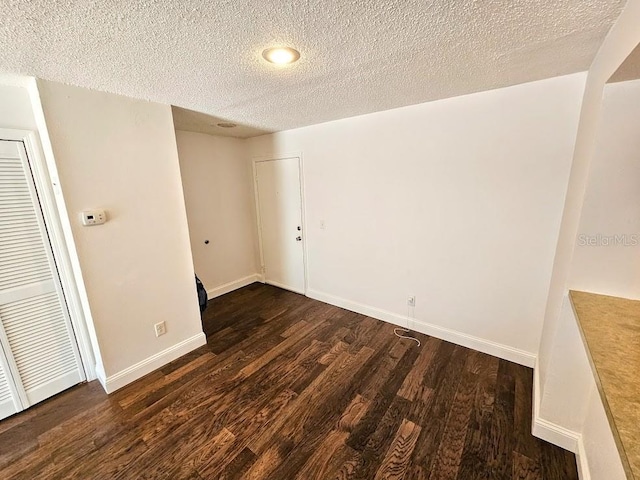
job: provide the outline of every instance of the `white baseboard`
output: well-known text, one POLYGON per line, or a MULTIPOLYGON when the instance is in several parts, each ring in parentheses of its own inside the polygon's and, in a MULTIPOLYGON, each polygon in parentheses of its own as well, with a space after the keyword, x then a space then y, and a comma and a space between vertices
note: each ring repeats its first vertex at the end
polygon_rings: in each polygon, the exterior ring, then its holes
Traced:
POLYGON ((576 454, 577 465, 579 478, 581 480, 591 480, 590 469, 587 461, 587 457, 582 436, 579 437, 578 444, 578 450, 576 454))
POLYGON ((168 348, 137 363, 113 375, 109 376, 103 384, 104 389, 107 393, 111 393, 178 358, 201 346, 206 344, 206 334, 200 333, 168 348))
POLYGON ((286 285, 272 280, 265 280, 264 283, 275 286, 279 288, 303 295, 305 295, 305 291, 303 290, 296 289, 292 287, 286 285))
MULTIPOLYGON (((540 417, 541 393, 541 389, 538 363, 536 362, 534 369, 532 400, 533 405, 532 420, 532 434, 541 439, 565 449, 577 455, 578 465, 579 471, 584 469, 582 463, 586 464, 586 458, 582 444, 582 434, 565 428, 540 417)), ((581 480, 590 478, 586 468, 586 476, 580 475, 581 480)))
POLYGON ((228 283, 227 283, 211 289, 207 291, 208 298, 212 299, 246 286, 258 281, 262 281, 262 275, 257 274, 253 274, 228 283))
POLYGON ((553 423, 539 417, 532 422, 532 434, 536 437, 558 446, 573 453, 578 453, 578 445, 581 439, 581 435, 571 430, 566 429, 554 423, 553 423))
POLYGON ((412 330, 444 340, 519 364, 529 367, 533 367, 536 360, 536 354, 501 344, 443 327, 431 324, 387 311, 341 298, 315 290, 307 290, 307 296, 314 299, 327 303, 402 327, 406 327, 408 320, 412 330))
POLYGON ((107 389, 107 380, 103 365, 102 365, 101 361, 97 361, 95 367, 96 378, 102 386, 106 393, 107 389))

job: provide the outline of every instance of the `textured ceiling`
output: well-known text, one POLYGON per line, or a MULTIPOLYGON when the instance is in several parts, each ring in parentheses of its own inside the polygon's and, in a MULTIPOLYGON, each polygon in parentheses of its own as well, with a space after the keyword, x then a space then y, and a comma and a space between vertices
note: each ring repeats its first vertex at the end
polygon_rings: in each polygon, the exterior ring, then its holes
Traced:
POLYGON ((0 72, 14 72, 178 106, 265 131, 280 130, 586 70, 607 32, 623 7, 624 0, 250 0, 207 1, 203 0, 0 0, 2 23, 0 30, 0 72), (268 64, 259 56, 264 48, 275 45, 290 45, 302 51, 301 61, 285 69, 268 64))
POLYGON ((245 125, 239 124, 232 128, 227 128, 217 125, 220 123, 228 123, 235 124, 227 119, 210 115, 203 113, 173 106, 172 110, 174 125, 177 130, 184 130, 193 132, 204 133, 212 135, 245 138, 262 135, 270 131, 260 129, 245 125))

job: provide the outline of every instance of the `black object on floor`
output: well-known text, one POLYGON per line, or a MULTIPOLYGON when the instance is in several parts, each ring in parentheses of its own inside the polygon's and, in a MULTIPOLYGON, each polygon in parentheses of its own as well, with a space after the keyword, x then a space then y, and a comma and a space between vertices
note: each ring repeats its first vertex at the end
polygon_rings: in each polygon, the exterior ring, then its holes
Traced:
POLYGON ((200 311, 202 314, 207 307, 208 298, 207 293, 202 282, 200 280, 196 275, 195 277, 198 297, 200 311))

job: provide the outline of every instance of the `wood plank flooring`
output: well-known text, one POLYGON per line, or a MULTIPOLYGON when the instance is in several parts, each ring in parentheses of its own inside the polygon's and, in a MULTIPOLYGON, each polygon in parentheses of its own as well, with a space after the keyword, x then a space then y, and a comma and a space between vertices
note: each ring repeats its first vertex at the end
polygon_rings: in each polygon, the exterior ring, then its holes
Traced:
POLYGON ((96 382, 75 387, 27 411, 0 422, 0 478, 161 479, 375 479, 577 479, 575 455, 530 436, 532 370, 421 334, 422 345, 395 337, 391 325, 263 284, 254 284, 211 301, 203 321, 209 344, 107 397, 96 382))

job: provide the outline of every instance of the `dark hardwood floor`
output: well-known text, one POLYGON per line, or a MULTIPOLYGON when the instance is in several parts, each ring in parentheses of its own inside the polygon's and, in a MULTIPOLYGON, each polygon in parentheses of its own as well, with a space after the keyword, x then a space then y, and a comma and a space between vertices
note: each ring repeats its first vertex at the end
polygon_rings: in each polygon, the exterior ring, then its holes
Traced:
POLYGON ((531 436, 531 406, 532 370, 421 334, 422 345, 395 337, 391 325, 269 286, 255 284, 211 301, 203 321, 209 344, 107 397, 96 381, 76 387, 18 415, 0 422, 0 478, 159 479, 484 479, 577 479, 575 455, 531 436))

